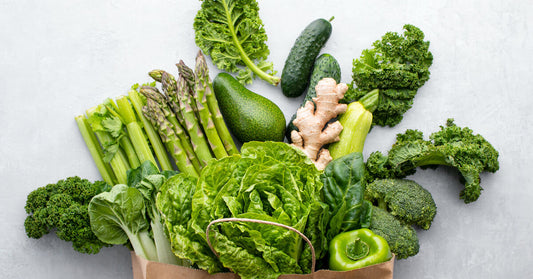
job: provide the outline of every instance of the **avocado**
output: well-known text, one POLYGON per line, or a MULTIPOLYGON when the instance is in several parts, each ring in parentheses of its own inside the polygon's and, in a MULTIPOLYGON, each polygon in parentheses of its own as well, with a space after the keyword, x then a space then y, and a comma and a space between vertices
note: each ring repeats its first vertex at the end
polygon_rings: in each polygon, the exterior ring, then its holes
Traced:
POLYGON ((213 82, 213 87, 217 101, 219 105, 221 113, 229 128, 238 141, 242 143, 250 141, 283 141, 285 132, 286 122, 284 115, 280 108, 270 100, 260 95, 249 90, 237 81, 234 77, 227 73, 222 72, 217 75, 213 82))

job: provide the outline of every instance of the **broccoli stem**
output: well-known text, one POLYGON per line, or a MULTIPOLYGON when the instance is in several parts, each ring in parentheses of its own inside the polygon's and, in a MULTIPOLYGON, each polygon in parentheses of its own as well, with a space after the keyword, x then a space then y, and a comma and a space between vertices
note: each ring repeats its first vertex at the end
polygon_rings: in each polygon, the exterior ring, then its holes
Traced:
POLYGON ((80 132, 98 169, 103 179, 107 184, 112 185, 116 184, 117 180, 114 174, 109 165, 104 162, 103 157, 103 153, 101 148, 95 135, 92 131, 88 122, 85 116, 81 115, 75 117, 75 120, 78 126, 80 132))

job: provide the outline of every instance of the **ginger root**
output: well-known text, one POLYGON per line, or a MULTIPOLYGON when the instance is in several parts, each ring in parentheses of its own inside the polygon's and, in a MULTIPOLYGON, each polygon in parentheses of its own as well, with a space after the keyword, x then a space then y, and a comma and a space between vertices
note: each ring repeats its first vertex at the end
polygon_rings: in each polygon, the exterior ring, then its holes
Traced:
POLYGON ((301 149, 313 162, 318 170, 323 170, 332 159, 328 150, 322 146, 334 142, 339 141, 339 135, 343 128, 339 121, 327 124, 332 119, 345 112, 347 108, 347 104, 339 104, 339 100, 342 99, 348 88, 346 84, 342 83, 337 84, 335 80, 331 78, 324 78, 318 82, 315 88, 317 96, 297 110, 297 116, 293 123, 298 129, 291 132, 292 145, 301 149))

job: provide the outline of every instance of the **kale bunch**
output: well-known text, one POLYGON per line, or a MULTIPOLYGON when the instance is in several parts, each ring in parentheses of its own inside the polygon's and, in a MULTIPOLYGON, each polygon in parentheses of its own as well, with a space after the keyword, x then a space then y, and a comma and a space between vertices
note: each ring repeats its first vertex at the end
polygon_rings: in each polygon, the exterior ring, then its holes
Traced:
POLYGON ((449 166, 454 167, 460 172, 462 181, 466 187, 460 192, 460 197, 466 203, 476 201, 480 195, 482 190, 480 183, 480 172, 495 172, 499 169, 498 152, 483 136, 476 134, 468 127, 462 128, 454 124, 454 119, 448 119, 446 126, 441 126, 441 130, 431 134, 429 140, 425 140, 421 131, 408 129, 405 133, 397 135, 396 140, 386 156, 378 151, 372 153, 366 161, 367 174, 367 181, 383 178, 402 178, 414 173, 418 167, 426 167, 449 166))
POLYGON ((96 181, 93 183, 86 179, 82 179, 78 176, 74 176, 37 188, 28 194, 25 209, 28 215, 24 223, 26 233, 28 237, 38 239, 56 229, 56 235, 61 239, 72 243, 74 250, 82 253, 91 254, 97 254, 103 246, 111 246, 102 242, 96 237, 91 229, 88 211, 88 205, 91 199, 96 195, 110 189, 109 185, 102 181, 96 181))
POLYGON ((353 61, 352 75, 353 81, 343 100, 344 103, 358 101, 370 91, 379 88, 379 104, 373 112, 373 125, 386 126, 394 126, 401 121, 405 112, 412 107, 413 101, 418 89, 423 86, 430 76, 429 68, 433 61, 433 56, 429 49, 429 42, 424 40, 424 33, 418 28, 409 24, 402 26, 405 31, 403 35, 395 32, 387 32, 380 40, 373 42, 373 48, 363 50, 362 55, 353 61))

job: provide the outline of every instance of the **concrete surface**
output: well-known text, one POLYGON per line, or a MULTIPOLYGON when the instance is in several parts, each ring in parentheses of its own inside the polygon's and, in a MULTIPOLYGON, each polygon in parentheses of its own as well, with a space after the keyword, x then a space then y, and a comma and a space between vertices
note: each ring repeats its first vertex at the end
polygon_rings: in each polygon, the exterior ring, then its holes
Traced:
MULTIPOLYGON (((474 0, 398 1, 290 1, 259 1, 260 13, 269 37, 270 59, 279 73, 296 36, 313 19, 335 17, 332 36, 323 51, 333 54, 341 64, 343 82, 351 83, 351 62, 387 31, 400 31, 404 23, 414 24, 424 30, 434 56, 430 81, 418 92, 413 108, 406 113, 403 121, 395 128, 375 128, 368 137, 364 155, 376 150, 387 151, 397 134, 408 128, 416 128, 427 134, 437 130, 451 116, 459 126, 468 126, 488 139, 500 152, 500 170, 494 174, 482 174, 483 191, 478 201, 465 205, 458 197, 461 186, 455 170, 445 169, 420 171, 411 177, 431 191, 438 206, 438 212, 430 231, 419 231, 420 253, 412 258, 398 261, 395 266, 395 279, 422 278, 533 278, 532 228, 533 202, 531 146, 533 93, 533 6, 531 1, 474 0)), ((123 95, 133 83, 149 81, 147 72, 158 67, 175 73, 174 64, 182 59, 189 64, 193 63, 196 52, 192 22, 201 2, 181 0, 131 1, 0 0, 0 159, 0 225, 0 278, 132 278, 129 251, 122 247, 105 248, 97 255, 81 255, 53 234, 37 240, 27 238, 23 228, 25 196, 35 188, 75 174, 95 181, 100 177, 74 122, 74 117, 106 98, 123 95)), ((303 98, 286 99, 278 88, 257 79, 250 89, 270 98, 280 106, 288 119, 303 98)), ((219 71, 211 65, 212 76, 219 71)))

